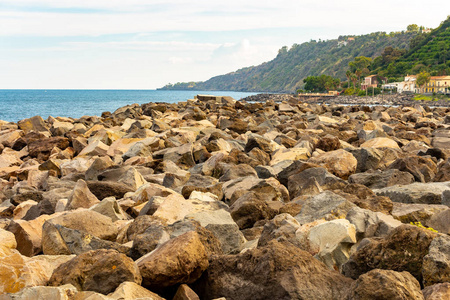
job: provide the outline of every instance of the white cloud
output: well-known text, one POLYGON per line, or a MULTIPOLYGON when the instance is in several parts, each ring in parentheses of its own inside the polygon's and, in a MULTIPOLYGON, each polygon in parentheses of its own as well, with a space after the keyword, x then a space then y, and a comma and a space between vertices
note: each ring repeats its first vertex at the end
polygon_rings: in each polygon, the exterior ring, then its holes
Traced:
POLYGON ((235 0, 224 1, 204 0, 171 0, 165 1, 133 0, 0 0, 0 81, 3 88, 157 88, 169 82, 206 80, 211 77, 272 59, 281 46, 321 38, 335 38, 340 34, 361 34, 376 31, 393 31, 405 29, 408 24, 414 23, 435 28, 447 16, 450 6, 448 0, 436 0, 431 7, 418 0, 410 0, 407 5, 397 0, 380 0, 373 4, 368 5, 356 0, 339 1, 331 0, 281 0, 277 1, 235 0))
POLYGON ((27 35, 42 36, 71 36, 88 35, 92 36, 108 34, 149 32, 173 30, 184 31, 213 31, 293 27, 314 27, 353 26, 357 31, 366 28, 380 28, 384 30, 389 26, 394 30, 405 27, 410 23, 422 23, 426 26, 436 26, 446 15, 450 6, 449 1, 439 0, 434 2, 432 6, 423 5, 423 1, 411 0, 405 6, 403 1, 394 1, 380 0, 376 4, 367 6, 358 1, 293 1, 281 0, 276 2, 260 1, 248 1, 228 0, 226 7, 223 2, 199 0, 188 1, 174 0, 166 2, 160 1, 143 1, 133 0, 129 1, 103 0, 82 1, 18 0, 3 0, 5 6, 0 14, 0 35, 7 36, 27 35), (98 9, 98 12, 84 12, 76 9, 98 9), (28 6, 41 8, 31 11, 26 11, 28 6), (68 8, 63 13, 54 8, 68 8), (13 5, 8 9, 7 3, 13 5), (441 7, 438 11, 434 7, 441 7), (70 13, 70 9, 77 13, 70 13))

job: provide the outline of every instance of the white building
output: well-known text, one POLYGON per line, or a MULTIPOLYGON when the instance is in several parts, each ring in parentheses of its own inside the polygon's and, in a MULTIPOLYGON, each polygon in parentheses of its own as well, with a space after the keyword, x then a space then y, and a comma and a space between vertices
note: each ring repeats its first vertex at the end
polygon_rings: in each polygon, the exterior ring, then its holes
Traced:
POLYGON ((381 85, 383 89, 392 90, 396 90, 398 94, 399 93, 408 92, 413 92, 413 93, 417 92, 417 89, 415 81, 416 81, 416 75, 407 75, 404 81, 400 82, 395 82, 381 85))

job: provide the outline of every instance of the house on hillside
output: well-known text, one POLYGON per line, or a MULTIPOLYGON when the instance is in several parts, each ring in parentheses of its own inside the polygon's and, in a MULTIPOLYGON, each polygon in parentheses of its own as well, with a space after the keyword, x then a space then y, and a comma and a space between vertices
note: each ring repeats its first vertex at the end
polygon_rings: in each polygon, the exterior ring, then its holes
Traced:
POLYGON ((386 90, 396 91, 397 93, 412 92, 412 93, 417 92, 416 89, 417 89, 415 81, 416 81, 416 75, 406 75, 404 81, 400 82, 387 83, 382 85, 382 88, 386 90))
POLYGON ((450 76, 431 76, 429 81, 424 87, 424 92, 427 93, 442 93, 446 94, 450 93, 450 76))
POLYGON ((387 82, 387 78, 381 76, 375 75, 371 75, 366 77, 365 76, 363 84, 361 85, 361 89, 364 90, 365 90, 370 87, 376 88, 378 85, 379 84, 386 84, 387 82))

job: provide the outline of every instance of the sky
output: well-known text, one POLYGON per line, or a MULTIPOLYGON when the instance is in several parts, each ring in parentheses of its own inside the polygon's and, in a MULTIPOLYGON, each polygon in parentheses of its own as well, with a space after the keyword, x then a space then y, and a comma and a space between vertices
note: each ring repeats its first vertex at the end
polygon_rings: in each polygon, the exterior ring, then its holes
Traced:
POLYGON ((201 81, 245 67, 261 64, 274 58, 281 47, 320 39, 324 40, 337 38, 341 35, 356 35, 379 31, 391 32, 405 30, 407 25, 414 23, 435 29, 450 13, 450 0, 435 0, 432 5, 419 1, 380 0, 373 2, 350 0, 281 0, 275 1, 257 0, 192 0, 188 1, 174 0, 0 0, 0 89, 155 89, 169 83, 192 81, 201 81))

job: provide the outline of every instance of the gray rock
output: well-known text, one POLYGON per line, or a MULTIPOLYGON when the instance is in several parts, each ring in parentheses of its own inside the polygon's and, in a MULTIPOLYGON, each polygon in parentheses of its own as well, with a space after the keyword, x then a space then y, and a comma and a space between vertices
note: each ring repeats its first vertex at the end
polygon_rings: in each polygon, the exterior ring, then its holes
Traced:
POLYGON ((312 222, 319 219, 331 220, 336 219, 343 218, 347 215, 348 211, 352 209, 355 205, 344 198, 330 191, 326 191, 315 196, 310 197, 302 202, 302 207, 300 213, 294 217, 300 224, 304 224, 312 222))
POLYGON ((443 193, 450 190, 450 182, 438 183, 419 183, 417 182, 412 184, 400 186, 393 186, 380 189, 375 189, 374 191, 377 195, 386 196, 390 198, 393 202, 410 203, 433 204, 443 204, 443 193))
POLYGON ((260 237, 258 241, 258 247, 266 246, 271 240, 284 241, 289 241, 295 245, 299 245, 296 238, 296 232, 301 225, 290 215, 286 213, 283 213, 276 216, 271 220, 265 224, 262 232, 260 237))
POLYGON ((43 236, 42 247, 45 255, 65 255, 74 254, 78 255, 91 250, 104 249, 114 249, 121 253, 128 254, 131 248, 120 244, 100 239, 85 232, 68 228, 57 224, 53 224, 49 222, 46 222, 43 227, 43 236))
POLYGON ((376 170, 384 154, 381 150, 374 148, 358 148, 354 149, 347 149, 357 160, 357 164, 356 173, 364 172, 371 169, 376 170))
POLYGON ((378 212, 374 212, 370 210, 364 209, 357 207, 353 207, 347 214, 346 219, 350 221, 354 225, 356 229, 358 240, 365 238, 374 237, 382 237, 387 235, 395 228, 403 224, 391 216, 378 212))
POLYGON ((415 182, 414 177, 408 172, 403 172, 396 169, 381 171, 380 170, 374 171, 370 171, 363 173, 359 173, 349 176, 348 181, 350 183, 355 183, 364 185, 372 189, 378 189, 387 187, 395 185, 405 185, 410 184, 415 182))
POLYGON ((114 197, 109 197, 104 199, 99 203, 91 207, 90 210, 94 211, 111 218, 113 222, 119 220, 126 220, 129 218, 120 206, 117 201, 114 197))
POLYGON ((200 225, 204 227, 215 235, 222 245, 222 249, 224 253, 236 253, 241 251, 243 245, 246 241, 244 235, 239 231, 239 227, 232 218, 229 212, 223 209, 211 211, 201 211, 196 213, 190 214, 185 217, 186 220, 194 220, 200 223, 200 225))
POLYGON ((423 282, 424 286, 429 286, 434 284, 441 283, 450 282, 450 237, 447 235, 441 235, 433 240, 430 245, 428 254, 423 258, 423 264, 422 268, 423 282))
POLYGON ((445 234, 450 235, 450 208, 447 209, 443 211, 439 212, 438 212, 431 217, 426 223, 427 226, 433 228, 439 232, 445 234))

